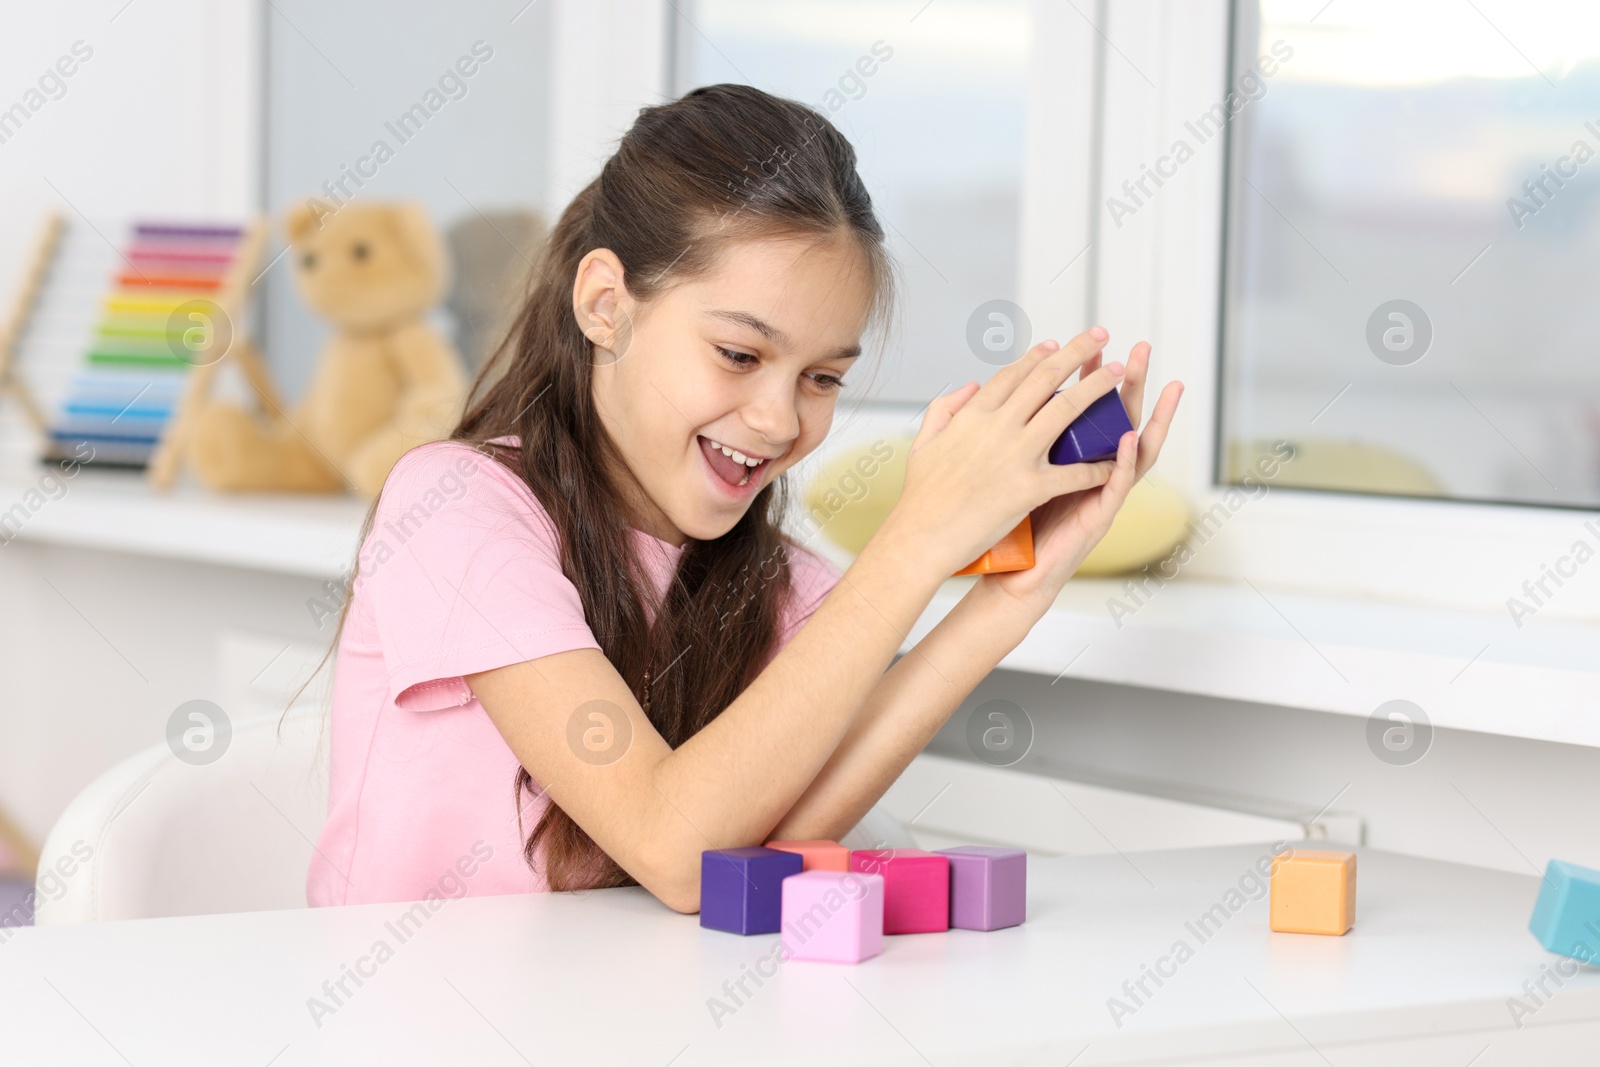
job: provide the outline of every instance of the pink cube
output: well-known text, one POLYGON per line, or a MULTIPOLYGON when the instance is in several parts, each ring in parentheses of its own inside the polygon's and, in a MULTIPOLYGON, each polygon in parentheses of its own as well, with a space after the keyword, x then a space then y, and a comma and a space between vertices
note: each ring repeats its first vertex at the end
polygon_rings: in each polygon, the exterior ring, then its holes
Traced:
POLYGON ((882 875, 884 880, 884 933, 889 935, 947 931, 949 927, 950 868, 947 857, 915 848, 858 850, 851 853, 851 870, 882 875))
POLYGON ((845 963, 856 963, 880 954, 883 948, 884 878, 875 874, 813 870, 785 877, 782 884, 781 944, 789 959, 845 963))

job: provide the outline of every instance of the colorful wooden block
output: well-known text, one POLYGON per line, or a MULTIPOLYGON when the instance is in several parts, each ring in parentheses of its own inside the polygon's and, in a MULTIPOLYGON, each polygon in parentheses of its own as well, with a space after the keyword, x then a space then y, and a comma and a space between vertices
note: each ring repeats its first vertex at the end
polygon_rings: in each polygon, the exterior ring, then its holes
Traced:
POLYGON ((962 929, 988 931, 1019 925, 1025 921, 1026 901, 1026 852, 1022 850, 987 846, 969 845, 940 850, 936 854, 946 856, 950 865, 950 927, 962 929))
POLYGON ((945 856, 913 848, 852 851, 850 859, 852 871, 877 874, 884 878, 884 933, 889 935, 946 931, 949 927, 949 897, 950 885, 949 860, 945 856))
MULTIPOLYGON (((1094 400, 1063 432, 1052 445, 1048 454, 1049 462, 1058 465, 1097 461, 1114 458, 1121 436, 1134 429, 1116 389, 1094 400)), ((1036 563, 1030 517, 1025 517, 1021 523, 975 561, 956 572, 954 576, 997 574, 1031 569, 1036 563)))
POLYGON ((1355 914, 1356 880, 1356 855, 1347 851, 1291 850, 1273 858, 1271 878, 1270 927, 1273 931, 1341 936, 1352 928, 1355 914))
POLYGON ((784 878, 782 885, 782 919, 781 942, 790 959, 845 963, 857 963, 883 952, 885 883, 881 875, 831 870, 811 870, 784 878))
POLYGON ((1544 875, 1530 922, 1530 930, 1548 951, 1586 963, 1600 961, 1600 871, 1557 860, 1550 860, 1544 875))
POLYGON ((723 849, 702 852, 700 923, 703 927, 746 935, 778 933, 781 925, 782 883, 785 877, 802 872, 803 860, 798 854, 759 847, 723 849))
POLYGON ((958 571, 953 576, 977 575, 1017 571, 1031 569, 1035 561, 1033 540, 1030 516, 1025 516, 1020 523, 975 561, 958 571))
POLYGON ((1051 447, 1048 461, 1057 465, 1104 460, 1115 457, 1120 438, 1133 428, 1118 391, 1114 389, 1095 400, 1071 423, 1051 447))
POLYGON ((767 848, 799 854, 803 860, 803 869, 807 871, 816 870, 845 872, 849 870, 849 850, 836 842, 829 840, 809 840, 779 841, 775 840, 765 843, 767 848))

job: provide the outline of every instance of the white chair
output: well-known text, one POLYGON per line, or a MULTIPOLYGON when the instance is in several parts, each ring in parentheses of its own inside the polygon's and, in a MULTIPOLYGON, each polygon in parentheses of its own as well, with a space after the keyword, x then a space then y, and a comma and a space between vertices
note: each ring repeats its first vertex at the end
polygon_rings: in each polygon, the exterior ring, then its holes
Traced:
MULTIPOLYGON (((106 771, 74 798, 52 829, 43 847, 36 890, 35 924, 40 925, 305 907, 305 881, 315 842, 326 816, 327 778, 325 750, 319 745, 326 716, 320 708, 293 711, 283 722, 280 740, 278 713, 253 717, 236 722, 228 749, 212 764, 197 766, 178 760, 163 742, 106 771)), ((913 843, 903 824, 879 804, 841 842, 852 848, 907 847, 913 843)))
POLYGON ((214 763, 196 766, 179 760, 164 741, 107 770, 75 797, 53 827, 42 850, 36 887, 35 924, 43 925, 195 914, 283 909, 305 907, 305 881, 315 841, 326 818, 327 759, 318 757, 325 715, 321 708, 306 708, 284 718, 279 738, 279 713, 256 716, 234 722, 230 745, 214 763))

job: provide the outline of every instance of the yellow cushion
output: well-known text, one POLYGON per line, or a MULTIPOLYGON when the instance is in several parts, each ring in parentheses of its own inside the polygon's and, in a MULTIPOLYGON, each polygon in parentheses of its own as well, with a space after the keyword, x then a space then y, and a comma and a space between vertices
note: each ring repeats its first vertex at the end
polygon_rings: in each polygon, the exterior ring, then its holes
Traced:
POLYGON ((907 458, 912 444, 911 437, 886 437, 842 450, 823 465, 806 489, 804 501, 808 519, 807 530, 819 528, 835 544, 851 554, 858 554, 885 519, 903 491, 907 458))
POLYGON ((1132 572, 1166 557, 1186 536, 1191 512, 1185 498, 1175 490, 1147 477, 1135 485, 1104 538, 1091 551, 1077 570, 1079 576, 1105 576, 1132 572))
MULTIPOLYGON (((1446 491, 1430 470, 1417 460, 1388 448, 1359 441, 1295 438, 1287 442, 1293 451, 1292 458, 1282 464, 1269 484, 1275 486, 1414 496, 1442 496, 1446 491)), ((1275 442, 1267 440, 1235 441, 1228 443, 1229 469, 1236 479, 1251 471, 1256 457, 1281 455, 1275 442)))
MULTIPOLYGON (((851 554, 859 553, 890 512, 904 487, 906 459, 913 440, 908 437, 887 437, 842 450, 823 465, 804 493, 810 528, 819 528, 833 543, 851 554)), ((1165 557, 1184 538, 1191 511, 1183 497, 1173 489, 1146 479, 1137 484, 1105 537, 1088 555, 1078 573, 1084 575, 1123 574, 1165 557)))

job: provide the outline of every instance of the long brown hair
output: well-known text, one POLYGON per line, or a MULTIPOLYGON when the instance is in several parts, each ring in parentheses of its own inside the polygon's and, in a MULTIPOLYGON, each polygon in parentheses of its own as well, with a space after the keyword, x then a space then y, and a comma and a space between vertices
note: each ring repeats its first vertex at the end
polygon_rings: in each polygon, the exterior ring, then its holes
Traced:
MULTIPOLYGON (((643 109, 597 177, 565 208, 534 268, 530 291, 505 340, 479 371, 453 440, 470 443, 519 475, 548 512, 559 538, 562 569, 580 594, 586 622, 607 658, 646 708, 650 722, 674 749, 704 727, 743 691, 769 660, 791 588, 787 539, 779 525, 787 506, 783 477, 763 489, 731 531, 713 541, 688 541, 661 602, 631 544, 629 495, 609 472, 628 470, 598 417, 590 385, 596 352, 573 312, 572 289, 579 261, 592 249, 609 248, 622 263, 628 292, 641 302, 713 266, 722 240, 779 235, 852 238, 864 255, 874 296, 875 321, 882 322, 893 281, 883 236, 848 141, 815 110, 744 85, 702 87, 673 102, 643 109), (493 443, 505 435, 520 438, 520 448, 493 443)), ((543 843, 547 884, 554 890, 618 886, 634 882, 553 799, 523 845, 531 869, 543 843)), ((519 766, 512 794, 519 811, 524 791, 537 797, 542 788, 519 766)))

